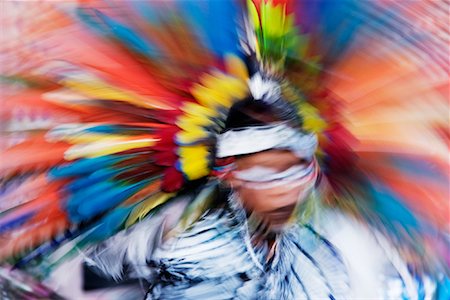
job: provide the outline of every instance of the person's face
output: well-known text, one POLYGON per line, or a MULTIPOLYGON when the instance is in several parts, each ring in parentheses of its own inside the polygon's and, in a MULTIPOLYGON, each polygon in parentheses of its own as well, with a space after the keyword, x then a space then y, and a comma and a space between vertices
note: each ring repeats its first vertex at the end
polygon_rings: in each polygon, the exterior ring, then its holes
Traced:
POLYGON ((255 212, 266 219, 269 223, 278 224, 285 222, 290 216, 295 205, 306 198, 314 184, 317 177, 316 163, 300 159, 291 152, 284 150, 269 150, 263 152, 239 157, 235 159, 236 169, 232 173, 229 180, 233 189, 237 192, 244 206, 248 211, 255 212), (307 176, 298 179, 290 180, 273 180, 263 181, 266 173, 275 174, 294 169, 299 170, 306 170, 311 167, 312 163, 314 171, 307 176), (254 180, 247 180, 240 176, 242 171, 246 172, 250 171, 254 180), (259 171, 262 176, 258 176, 259 171))

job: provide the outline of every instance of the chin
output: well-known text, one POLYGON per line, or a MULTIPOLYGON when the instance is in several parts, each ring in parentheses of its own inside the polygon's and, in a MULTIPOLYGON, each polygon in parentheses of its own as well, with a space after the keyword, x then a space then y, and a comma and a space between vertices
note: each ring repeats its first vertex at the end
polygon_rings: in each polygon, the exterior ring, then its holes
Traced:
POLYGON ((269 228, 271 230, 269 231, 276 234, 281 233, 282 233, 287 224, 288 223, 285 223, 281 224, 271 224, 269 228))

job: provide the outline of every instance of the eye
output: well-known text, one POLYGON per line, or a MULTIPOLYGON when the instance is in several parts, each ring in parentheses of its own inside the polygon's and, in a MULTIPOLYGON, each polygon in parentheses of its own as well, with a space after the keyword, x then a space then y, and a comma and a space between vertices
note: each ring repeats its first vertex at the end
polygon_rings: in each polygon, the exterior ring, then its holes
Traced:
POLYGON ((312 160, 304 159, 300 159, 299 164, 302 165, 309 165, 311 161, 312 160))

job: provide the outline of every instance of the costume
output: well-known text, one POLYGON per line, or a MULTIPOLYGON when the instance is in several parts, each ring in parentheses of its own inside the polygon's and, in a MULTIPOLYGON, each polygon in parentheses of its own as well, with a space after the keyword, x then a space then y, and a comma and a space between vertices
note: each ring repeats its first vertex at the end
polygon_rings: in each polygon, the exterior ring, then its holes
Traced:
POLYGON ((267 254, 270 250, 267 243, 256 247, 244 244, 251 239, 252 233, 246 231, 246 219, 228 215, 223 210, 207 216, 195 225, 192 230, 170 241, 154 253, 155 265, 159 271, 147 299, 295 299, 343 299, 348 297, 349 285, 344 266, 336 250, 332 246, 309 227, 296 225, 284 230, 282 235, 278 236, 276 253, 272 260, 267 261, 267 254))
MULTIPOLYGON (((44 274, 74 254, 87 253, 87 260, 118 280, 123 274, 151 281, 147 299, 196 298, 288 299, 347 298, 351 288, 346 267, 333 245, 319 232, 312 220, 321 211, 339 211, 385 238, 408 270, 398 277, 398 264, 392 277, 418 282, 430 277, 436 292, 448 269, 448 131, 446 111, 449 72, 443 26, 447 4, 386 1, 322 1, 256 0, 252 1, 178 1, 170 2, 84 1, 59 3, 7 3, 9 17, 4 20, 15 26, 5 37, 4 52, 2 120, 6 125, 2 146, 0 220, 0 259, 34 274, 44 274), (285 186, 302 187, 301 195, 290 220, 277 230, 267 230, 251 212, 239 206, 239 196, 223 184, 231 173, 249 189, 260 190, 285 186), (235 157, 273 150, 288 150, 302 162, 279 171, 257 166, 246 170, 236 169, 235 157), (420 26, 431 14, 437 22, 420 26)), ((398 293, 411 298, 425 294, 404 292, 411 285, 420 290, 420 284, 403 284, 398 293)))

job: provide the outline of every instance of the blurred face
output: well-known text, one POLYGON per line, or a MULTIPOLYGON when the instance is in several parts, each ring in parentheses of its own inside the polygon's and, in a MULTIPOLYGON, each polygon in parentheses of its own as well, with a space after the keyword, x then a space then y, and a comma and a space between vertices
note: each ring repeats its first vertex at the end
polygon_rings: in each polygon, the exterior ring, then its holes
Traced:
POLYGON ((236 168, 232 173, 229 180, 233 188, 239 195, 244 206, 248 211, 255 212, 267 221, 268 223, 277 225, 283 223, 288 219, 297 203, 303 201, 308 195, 314 185, 317 175, 317 170, 315 161, 307 161, 299 158, 289 151, 283 150, 269 150, 263 152, 239 157, 235 159, 236 168))

